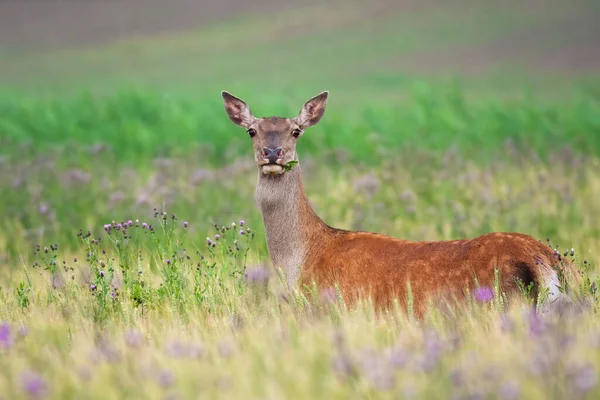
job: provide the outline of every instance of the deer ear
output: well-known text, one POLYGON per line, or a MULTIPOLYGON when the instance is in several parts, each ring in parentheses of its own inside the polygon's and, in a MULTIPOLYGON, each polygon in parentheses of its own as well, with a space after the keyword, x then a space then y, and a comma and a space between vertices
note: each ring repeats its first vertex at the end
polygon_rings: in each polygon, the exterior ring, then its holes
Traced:
POLYGON ((221 93, 224 101, 225 109, 231 121, 236 124, 243 127, 247 128, 254 122, 255 118, 252 113, 249 107, 245 102, 238 98, 223 90, 221 93))
POLYGON ((308 100, 303 106, 298 117, 296 119, 299 125, 303 127, 308 127, 312 126, 316 124, 320 121, 324 114, 329 91, 324 91, 318 95, 308 100))

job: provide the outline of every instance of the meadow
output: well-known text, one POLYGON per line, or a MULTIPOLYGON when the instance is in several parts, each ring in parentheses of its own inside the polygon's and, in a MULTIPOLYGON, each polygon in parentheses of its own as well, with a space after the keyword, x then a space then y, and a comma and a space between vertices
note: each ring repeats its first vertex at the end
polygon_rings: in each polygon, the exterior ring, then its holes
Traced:
POLYGON ((474 5, 462 14, 451 7, 398 9, 383 0, 374 10, 356 2, 342 10, 323 4, 279 12, 283 17, 243 14, 193 31, 125 38, 110 43, 46 50, 3 44, 0 100, 0 399, 390 398, 465 399, 594 399, 600 391, 600 329, 597 267, 600 262, 600 87, 597 70, 542 73, 537 68, 509 69, 509 61, 531 57, 531 48, 567 50, 596 30, 589 23, 597 5, 581 0, 575 8, 548 1, 553 6, 524 8, 518 15, 499 5, 474 5), (470 237, 493 231, 517 231, 532 235, 576 263, 579 275, 568 283, 573 303, 535 314, 526 296, 509 307, 499 292, 433 308, 421 321, 399 307, 377 315, 368 300, 349 309, 338 293, 327 291, 304 297, 283 282, 268 259, 261 217, 253 199, 257 173, 248 135, 228 120, 218 91, 226 89, 248 101, 256 115, 295 116, 304 100, 327 88, 331 93, 325 118, 301 138, 298 148, 308 199, 326 223, 340 228, 373 231, 414 240, 440 240, 470 237), (503 50, 505 65, 495 56, 484 69, 479 45, 512 42, 531 31, 552 33, 542 42, 520 41, 519 52, 503 50), (451 73, 467 68, 460 56, 443 61, 436 72, 423 67, 433 54, 470 54, 469 75, 451 73), (550 27, 571 27, 571 36, 560 37, 550 27))

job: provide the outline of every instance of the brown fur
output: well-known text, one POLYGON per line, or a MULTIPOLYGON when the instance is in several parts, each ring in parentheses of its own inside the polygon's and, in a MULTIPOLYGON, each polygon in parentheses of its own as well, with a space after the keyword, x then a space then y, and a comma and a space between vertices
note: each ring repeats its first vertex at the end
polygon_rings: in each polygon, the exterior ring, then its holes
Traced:
POLYGON ((262 168, 267 162, 261 156, 263 147, 282 147, 286 154, 276 163, 283 165, 290 161, 298 161, 295 145, 297 139, 291 132, 316 124, 324 114, 327 91, 307 101, 296 119, 274 117, 256 119, 243 101, 223 91, 226 109, 231 121, 253 131, 253 141, 259 173, 257 189, 257 200, 265 225, 269 255, 276 267, 282 268, 289 283, 306 288, 315 283, 320 290, 338 285, 347 304, 352 305, 359 297, 370 296, 377 308, 388 308, 396 298, 402 306, 407 306, 409 283, 415 315, 423 315, 428 300, 448 296, 463 299, 467 289, 474 289, 477 285, 493 287, 498 269, 500 290, 511 296, 519 292, 518 281, 526 285, 533 283, 535 296, 541 287, 547 287, 555 298, 559 292, 552 285, 558 282, 554 268, 554 255, 551 249, 528 235, 517 233, 491 233, 471 239, 427 242, 419 242, 397 239, 377 233, 347 231, 328 226, 313 211, 306 197, 299 164, 288 172, 266 173, 262 168))

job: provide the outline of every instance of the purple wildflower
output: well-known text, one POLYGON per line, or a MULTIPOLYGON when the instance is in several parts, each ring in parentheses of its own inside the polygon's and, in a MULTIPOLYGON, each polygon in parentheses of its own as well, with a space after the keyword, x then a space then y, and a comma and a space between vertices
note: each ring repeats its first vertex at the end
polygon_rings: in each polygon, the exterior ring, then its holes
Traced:
POLYGON ((3 322, 0 326, 0 347, 2 347, 6 349, 8 349, 12 346, 14 341, 11 330, 11 326, 7 322, 3 322))
POLYGON ((168 370, 164 370, 159 373, 157 377, 157 381, 160 386, 164 388, 167 388, 171 386, 174 382, 174 376, 172 372, 168 370))
POLYGON ((24 391, 32 398, 40 398, 44 397, 47 392, 48 388, 46 383, 43 377, 39 373, 32 371, 24 371, 21 376, 21 385, 24 391))
POLYGON ((259 266, 247 270, 247 271, 244 275, 247 281, 252 284, 267 284, 270 276, 269 270, 263 266, 259 266))
POLYGON ((103 270, 101 270, 99 274, 100 274, 100 277, 104 277, 105 274, 103 270))
POLYGON ((142 228, 145 229, 148 227, 148 224, 145 222, 142 223, 142 228))
POLYGON ((494 293, 492 289, 491 288, 486 286, 482 286, 477 288, 474 293, 475 299, 479 302, 483 303, 491 301, 494 297, 494 293))
POLYGON ((528 326, 530 335, 533 336, 538 337, 544 334, 548 326, 547 322, 542 319, 533 309, 532 311, 528 313, 528 326))
POLYGON ((41 203, 39 209, 40 214, 45 215, 49 212, 49 208, 47 204, 45 203, 41 203))
POLYGON ((90 283, 90 288, 92 291, 96 289, 96 285, 92 283, 91 285, 90 283))
POLYGON ((240 220, 240 224, 239 222, 240 226, 244 226, 245 225, 245 221, 244 220, 240 220))
POLYGON ((241 235, 245 235, 245 231, 244 230, 240 230, 239 233, 241 235))
POLYGON ((389 351, 389 363, 392 368, 400 368, 404 367, 407 363, 409 358, 409 354, 406 350, 399 348, 394 348, 389 351))
POLYGON ((576 364, 574 365, 570 365, 567 370, 567 377, 570 382, 572 387, 580 393, 583 394, 587 393, 595 387, 597 383, 597 373, 593 365, 589 364, 576 364))
POLYGON ((233 356, 235 352, 235 347, 233 343, 228 341, 224 341, 218 344, 218 351, 221 356, 225 358, 229 358, 233 356))
POLYGON ((19 336, 24 337, 26 337, 27 336, 29 332, 27 326, 23 325, 22 324, 19 328, 18 332, 19 336))
POLYGON ((355 368, 349 356, 345 354, 337 354, 332 360, 332 368, 337 376, 342 379, 345 379, 352 375, 355 371, 355 368))
POLYGON ((218 234, 215 235, 215 239, 217 242, 220 238, 220 235, 218 234))
POLYGON ((170 259, 167 259, 166 262, 167 265, 170 265, 171 263, 170 259))
POLYGON ((515 381, 507 381, 500 386, 499 390, 500 398, 504 400, 515 400, 520 397, 521 389, 519 382, 515 381))
POLYGON ((104 226, 104 230, 108 233, 110 233, 110 232, 112 228, 111 224, 105 224, 104 226))
POLYGON ((139 330, 135 329, 131 329, 125 332, 125 341, 128 346, 134 348, 139 347, 143 344, 144 338, 142 334, 139 330))
POLYGON ((183 223, 184 228, 187 228, 188 227, 188 223, 189 222, 185 221, 183 223))
POLYGON ((450 379, 454 386, 460 387, 461 386, 465 383, 465 378, 464 373, 461 369, 455 368, 450 373, 450 379))

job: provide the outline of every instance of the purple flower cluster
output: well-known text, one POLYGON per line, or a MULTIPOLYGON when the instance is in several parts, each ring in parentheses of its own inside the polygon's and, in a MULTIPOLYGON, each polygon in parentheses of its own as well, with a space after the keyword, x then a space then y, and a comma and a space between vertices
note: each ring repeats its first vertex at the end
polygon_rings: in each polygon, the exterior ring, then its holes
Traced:
POLYGON ((48 386, 43 376, 36 372, 27 370, 29 371, 24 371, 21 375, 21 386, 23 390, 29 397, 34 399, 38 399, 42 398, 46 396, 48 392, 48 386))
POLYGON ((0 348, 8 349, 12 347, 14 343, 14 340, 10 324, 7 322, 3 322, 0 326, 0 348))
POLYGON ((475 299, 479 302, 483 303, 491 301, 494 297, 494 292, 491 287, 484 286, 482 286, 475 289, 474 294, 475 299))

